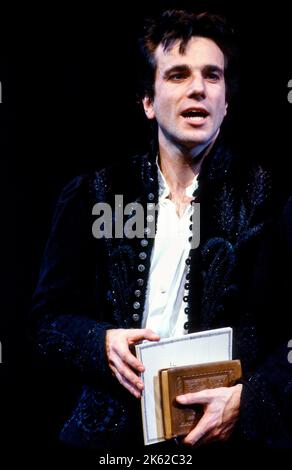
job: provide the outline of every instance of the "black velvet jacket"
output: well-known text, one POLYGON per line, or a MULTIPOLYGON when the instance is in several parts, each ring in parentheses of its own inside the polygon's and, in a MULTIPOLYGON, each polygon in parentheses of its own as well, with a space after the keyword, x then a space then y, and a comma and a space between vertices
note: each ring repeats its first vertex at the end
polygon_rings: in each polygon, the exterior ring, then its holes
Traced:
MULTIPOLYGON (((76 399, 76 405, 61 431, 61 440, 80 447, 104 449, 128 440, 140 442, 142 438, 139 402, 126 391, 110 373, 105 354, 105 335, 107 328, 140 328, 144 305, 153 239, 146 233, 144 239, 114 238, 95 239, 92 233, 92 225, 96 218, 92 213, 93 205, 98 202, 109 202, 114 209, 115 195, 123 195, 124 204, 139 202, 144 205, 158 201, 158 182, 154 151, 100 171, 76 178, 63 191, 58 203, 44 257, 38 285, 33 302, 33 333, 39 351, 44 358, 77 374, 81 383, 80 394, 76 399)), ((251 281, 256 271, 257 254, 270 224, 270 182, 266 173, 259 167, 238 160, 219 142, 204 162, 199 177, 199 186, 193 197, 201 204, 201 246, 190 251, 187 281, 188 296, 185 298, 189 332, 232 325, 234 332, 234 358, 241 358, 244 378, 240 417, 235 435, 239 441, 252 440, 270 445, 288 445, 289 437, 284 429, 281 404, 268 379, 271 367, 269 353, 282 347, 286 339, 281 328, 277 332, 270 318, 263 317, 263 308, 255 307, 251 281)), ((281 377, 283 387, 287 386, 290 370, 281 377)), ((279 311, 278 324, 283 325, 279 311)), ((113 209, 113 221, 117 215, 113 209)))

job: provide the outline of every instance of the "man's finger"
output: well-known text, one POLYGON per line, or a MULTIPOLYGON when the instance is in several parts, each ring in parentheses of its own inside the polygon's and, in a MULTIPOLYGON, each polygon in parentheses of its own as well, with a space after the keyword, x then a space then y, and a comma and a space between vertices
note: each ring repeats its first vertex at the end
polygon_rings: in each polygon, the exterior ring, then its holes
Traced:
POLYGON ((116 377, 121 385, 125 387, 129 392, 137 398, 140 398, 141 396, 141 391, 138 389, 130 382, 116 370, 115 373, 116 377))
POLYGON ((184 438, 183 443, 187 445, 195 445, 199 441, 204 438, 206 438, 207 435, 211 430, 209 419, 204 415, 203 416, 197 424, 195 428, 184 438))
POLYGON ((130 352, 128 342, 125 336, 123 338, 122 336, 118 342, 117 338, 109 349, 108 356, 109 362, 115 364, 119 357, 119 362, 123 362, 129 365, 133 369, 139 372, 144 372, 144 368, 143 364, 130 352))
POLYGON ((127 349, 125 349, 125 350, 119 353, 118 354, 122 361, 127 364, 133 369, 138 371, 139 372, 143 372, 145 369, 141 361, 140 361, 127 349))
POLYGON ((145 387, 144 386, 143 382, 139 376, 129 367, 127 365, 124 361, 123 358, 121 358, 117 355, 113 364, 115 368, 123 378, 124 376, 126 380, 134 386, 141 390, 145 387))
POLYGON ((198 404, 205 404, 210 402, 214 398, 214 394, 213 390, 209 389, 208 389, 197 392, 184 394, 185 395, 179 395, 176 397, 176 401, 181 404, 183 405, 198 404))
POLYGON ((129 341, 134 343, 138 341, 146 340, 153 341, 158 341, 160 338, 153 330, 146 328, 142 329, 137 329, 129 330, 128 337, 129 341))

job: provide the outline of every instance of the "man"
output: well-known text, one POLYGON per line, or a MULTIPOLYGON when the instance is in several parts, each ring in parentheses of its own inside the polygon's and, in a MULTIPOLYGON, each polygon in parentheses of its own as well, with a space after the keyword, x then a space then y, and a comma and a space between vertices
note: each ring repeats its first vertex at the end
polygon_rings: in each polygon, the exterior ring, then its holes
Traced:
MULTIPOLYGON (((42 266, 39 283, 34 298, 34 330, 39 350, 43 356, 70 370, 82 383, 81 395, 76 398, 76 406, 61 431, 61 440, 69 445, 98 449, 131 446, 141 443, 141 426, 139 414, 139 401, 144 385, 139 375, 145 367, 131 352, 131 346, 141 340, 157 341, 161 338, 217 327, 232 326, 234 331, 234 356, 242 361, 245 381, 232 387, 209 390, 176 398, 182 404, 204 404, 205 414, 198 424, 183 440, 183 444, 193 445, 232 440, 237 436, 240 442, 250 438, 266 443, 265 432, 254 435, 252 418, 254 410, 260 406, 264 416, 275 419, 275 403, 266 403, 254 372, 267 352, 261 345, 261 328, 249 304, 251 281, 259 244, 266 230, 269 213, 269 182, 264 170, 234 158, 219 136, 221 124, 228 110, 228 100, 231 92, 232 36, 224 21, 218 17, 206 14, 196 15, 180 11, 167 11, 157 21, 150 23, 142 46, 148 68, 142 104, 147 118, 157 123, 157 143, 147 155, 137 157, 96 173, 77 178, 65 188, 59 201, 42 266), (159 204, 154 231, 146 227, 144 237, 94 237, 92 209, 97 203, 108 203, 113 209, 116 195, 123 195, 124 204, 142 205, 159 204), (192 201, 201 204, 200 247, 192 248, 192 201), (164 236, 169 228, 174 237, 164 236)), ((117 220, 119 208, 115 208, 112 219, 117 220)))

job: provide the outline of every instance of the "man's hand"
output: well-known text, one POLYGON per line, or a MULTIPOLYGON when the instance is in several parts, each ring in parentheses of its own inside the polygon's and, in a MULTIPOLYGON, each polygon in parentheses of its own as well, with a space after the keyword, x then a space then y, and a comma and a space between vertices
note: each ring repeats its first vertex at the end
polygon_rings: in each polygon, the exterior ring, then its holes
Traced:
POLYGON ((138 374, 144 371, 144 365, 130 352, 129 347, 138 342, 144 340, 157 341, 161 338, 150 329, 112 329, 107 331, 106 336, 106 351, 109 365, 113 373, 121 384, 137 398, 141 398, 141 392, 144 388, 144 384, 138 374))
POLYGON ((199 392, 182 395, 176 397, 177 402, 183 405, 200 404, 204 404, 204 414, 196 426, 182 441, 184 444, 193 446, 207 443, 216 440, 226 441, 230 436, 239 414, 241 392, 243 385, 239 384, 231 387, 223 387, 203 390, 199 392))

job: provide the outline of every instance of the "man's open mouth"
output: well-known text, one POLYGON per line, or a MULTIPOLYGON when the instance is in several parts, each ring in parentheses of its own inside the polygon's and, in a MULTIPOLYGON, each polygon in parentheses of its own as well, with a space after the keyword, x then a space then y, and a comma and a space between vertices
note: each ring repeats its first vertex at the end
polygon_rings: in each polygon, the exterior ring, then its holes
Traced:
POLYGON ((183 111, 181 115, 188 120, 192 122, 201 122, 210 114, 204 109, 189 109, 185 111, 183 111))

